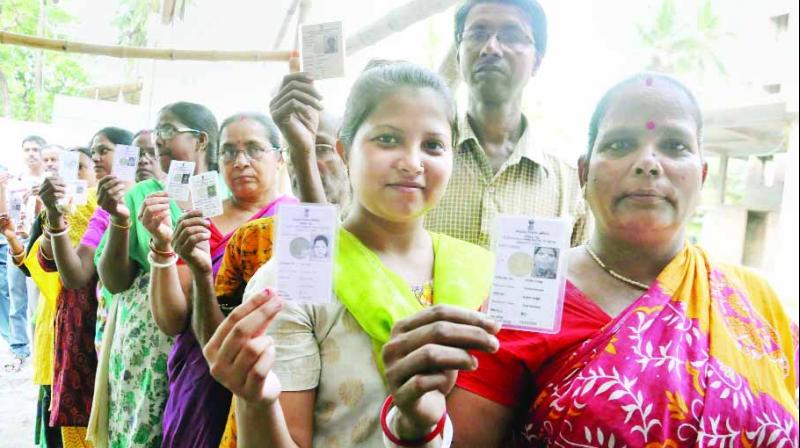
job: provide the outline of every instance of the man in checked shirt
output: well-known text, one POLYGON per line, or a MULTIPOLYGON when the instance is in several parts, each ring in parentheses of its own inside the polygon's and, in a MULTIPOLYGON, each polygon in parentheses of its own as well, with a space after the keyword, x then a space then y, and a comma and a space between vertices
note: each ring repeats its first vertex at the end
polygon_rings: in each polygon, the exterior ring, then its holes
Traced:
POLYGON ((461 75, 470 90, 467 114, 460 119, 458 144, 455 148, 453 173, 445 194, 438 207, 427 215, 425 223, 429 230, 439 232, 487 247, 494 217, 499 213, 545 217, 566 217, 573 222, 571 245, 580 245, 588 233, 588 215, 581 195, 576 164, 569 164, 537 147, 526 118, 521 111, 523 92, 530 78, 536 74, 546 51, 547 27, 544 11, 536 0, 467 0, 456 12, 455 40, 458 46, 457 58, 461 75))

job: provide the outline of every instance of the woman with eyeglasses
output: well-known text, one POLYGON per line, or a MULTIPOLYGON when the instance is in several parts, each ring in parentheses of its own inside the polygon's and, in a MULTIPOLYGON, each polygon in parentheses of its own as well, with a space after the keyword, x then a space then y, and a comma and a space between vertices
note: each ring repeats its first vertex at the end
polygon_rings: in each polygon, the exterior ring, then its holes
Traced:
POLYGON ((200 211, 190 211, 175 221, 168 213, 170 199, 164 192, 154 193, 145 200, 140 217, 142 222, 152 236, 152 256, 156 263, 151 263, 150 306, 156 323, 163 333, 177 337, 167 363, 169 379, 169 394, 163 420, 164 435, 163 446, 176 447, 218 447, 227 421, 231 394, 211 377, 200 346, 191 328, 193 278, 206 277, 209 273, 215 278, 221 264, 226 247, 232 235, 242 224, 274 214, 279 204, 297 201, 291 197, 278 195, 278 173, 283 162, 280 150, 280 134, 271 119, 261 113, 239 113, 225 120, 220 127, 220 169, 232 196, 223 201, 223 214, 207 220, 200 211), (183 246, 194 247, 194 240, 201 237, 207 240, 206 247, 183 251, 183 246), (175 252, 183 256, 178 262, 175 252))
MULTIPOLYGON (((156 178, 141 181, 128 190, 126 183, 112 176, 105 176, 100 183, 100 204, 110 215, 110 224, 96 251, 96 260, 100 279, 113 296, 108 322, 103 337, 88 438, 96 444, 120 447, 159 446, 161 442, 163 412, 168 392, 167 357, 175 339, 160 331, 149 307, 149 287, 152 261, 161 266, 164 261, 150 253, 151 235, 142 222, 140 213, 148 196, 164 189, 162 181, 156 178)), ((161 109, 155 131, 157 154, 161 170, 166 172, 173 160, 195 162, 197 173, 217 168, 218 127, 216 119, 209 109, 199 104, 178 101, 161 109)), ((173 200, 165 211, 175 223, 182 211, 173 200)))

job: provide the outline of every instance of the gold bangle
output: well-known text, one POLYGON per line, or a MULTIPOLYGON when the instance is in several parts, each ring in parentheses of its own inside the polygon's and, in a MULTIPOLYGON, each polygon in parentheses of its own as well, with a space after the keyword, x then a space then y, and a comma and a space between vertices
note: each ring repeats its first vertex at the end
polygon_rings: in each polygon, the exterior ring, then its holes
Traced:
POLYGON ((45 260, 50 261, 54 261, 54 259, 49 257, 45 255, 44 251, 43 251, 40 246, 39 253, 45 260))
POLYGON ((21 257, 24 258, 25 254, 25 250, 24 249, 18 253, 14 254, 13 251, 12 253, 9 247, 9 254, 11 254, 13 260, 14 259, 21 257))
POLYGON ((176 255, 177 254, 173 251, 161 251, 156 248, 153 239, 151 238, 149 242, 149 247, 150 251, 157 255, 164 257, 171 257, 176 255))
POLYGON ((125 226, 115 223, 113 219, 111 219, 110 222, 110 224, 114 227, 121 229, 126 230, 130 229, 132 224, 130 220, 129 220, 127 225, 125 226))
POLYGON ((52 229, 49 229, 49 235, 52 239, 53 238, 61 236, 66 235, 68 234, 69 226, 66 226, 62 229, 58 229, 57 228, 58 232, 56 232, 52 229))
POLYGON ((50 234, 62 232, 68 228, 68 225, 63 226, 65 227, 59 228, 54 228, 50 226, 44 226, 45 232, 50 234))

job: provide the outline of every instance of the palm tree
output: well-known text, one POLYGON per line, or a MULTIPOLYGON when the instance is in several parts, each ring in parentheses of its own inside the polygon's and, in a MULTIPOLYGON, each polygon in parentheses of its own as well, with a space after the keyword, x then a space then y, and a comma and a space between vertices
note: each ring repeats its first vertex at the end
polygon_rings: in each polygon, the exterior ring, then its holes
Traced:
POLYGON ((660 72, 679 74, 693 73, 701 78, 708 73, 726 74, 725 68, 718 54, 717 45, 721 39, 728 35, 722 29, 720 19, 713 9, 711 0, 705 0, 696 13, 694 23, 682 23, 674 0, 661 0, 660 7, 650 23, 646 25, 637 25, 638 34, 650 52, 647 69, 660 72))

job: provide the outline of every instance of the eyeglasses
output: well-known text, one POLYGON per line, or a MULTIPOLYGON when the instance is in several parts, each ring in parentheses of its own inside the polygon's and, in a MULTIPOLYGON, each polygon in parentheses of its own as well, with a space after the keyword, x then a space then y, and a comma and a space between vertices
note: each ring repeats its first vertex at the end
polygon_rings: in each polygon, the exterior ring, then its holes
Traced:
POLYGON ((481 27, 477 27, 465 31, 462 37, 464 42, 475 47, 482 46, 493 36, 496 36, 499 43, 510 49, 520 49, 525 48, 535 43, 534 39, 527 33, 518 27, 503 28, 499 30, 494 31, 481 27))
POLYGON ((172 125, 168 124, 164 124, 157 127, 155 131, 157 137, 163 140, 168 140, 173 138, 181 133, 188 133, 199 134, 202 132, 196 129, 188 128, 177 128, 172 125))
POLYGON ((261 160, 269 149, 279 152, 281 148, 275 147, 266 148, 256 145, 249 145, 246 149, 242 150, 236 149, 229 147, 223 148, 221 152, 221 158, 224 163, 232 163, 238 159, 240 153, 244 154, 245 157, 248 162, 255 160, 261 160))

